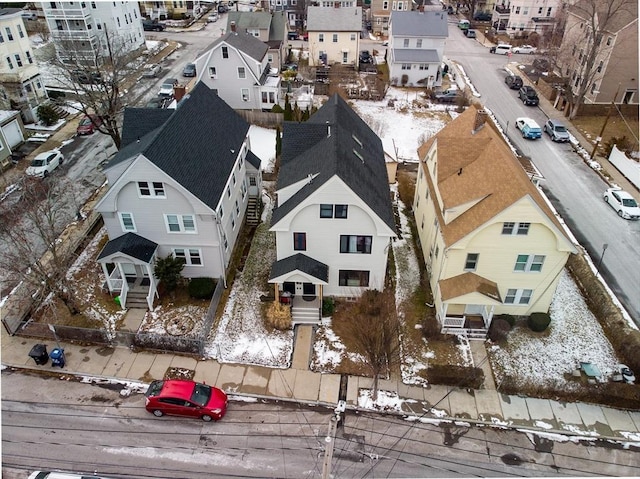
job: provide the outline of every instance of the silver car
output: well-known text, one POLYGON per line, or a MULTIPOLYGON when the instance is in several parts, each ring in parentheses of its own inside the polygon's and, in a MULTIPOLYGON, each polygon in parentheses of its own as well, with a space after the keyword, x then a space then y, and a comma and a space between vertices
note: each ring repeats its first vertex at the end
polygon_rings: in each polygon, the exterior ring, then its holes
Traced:
POLYGON ((154 64, 149 67, 143 71, 142 76, 142 77, 147 78, 153 78, 157 77, 161 70, 160 66, 156 64, 154 64))

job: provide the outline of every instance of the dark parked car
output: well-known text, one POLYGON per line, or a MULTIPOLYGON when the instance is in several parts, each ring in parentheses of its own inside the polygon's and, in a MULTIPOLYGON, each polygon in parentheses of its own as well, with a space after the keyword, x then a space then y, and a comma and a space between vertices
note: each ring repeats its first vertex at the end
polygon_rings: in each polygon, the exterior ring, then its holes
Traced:
POLYGON ((196 75, 196 68, 195 64, 191 63, 188 63, 184 68, 182 74, 185 77, 195 77, 196 75))
POLYGON ((360 52, 359 58, 359 62, 362 63, 371 63, 373 62, 373 58, 368 50, 363 50, 365 51, 360 52))
POLYGON ((505 77, 505 82, 509 88, 516 90, 520 89, 523 85, 523 81, 521 77, 516 75, 507 75, 509 76, 505 77))
POLYGON ((81 84, 98 84, 102 83, 102 80, 100 72, 88 72, 81 70, 73 70, 71 73, 73 80, 81 84))
POLYGON ((153 381, 145 393, 145 409, 159 418, 165 414, 190 417, 198 417, 207 422, 220 420, 225 414, 228 400, 225 392, 215 387, 189 380, 165 380, 161 381, 153 381))
POLYGON ((227 13, 229 9, 228 8, 226 5, 222 5, 222 4, 218 6, 218 10, 217 8, 219 14, 227 13))
POLYGON ((165 25, 157 22, 158 21, 147 20, 143 20, 143 30, 146 31, 153 31, 160 32, 165 30, 165 25))
POLYGON ((447 8, 447 12, 449 15, 453 15, 454 14, 454 10, 452 6, 450 4, 447 8))
POLYGON ((434 98, 438 103, 455 103, 461 95, 456 91, 452 91, 435 95, 434 98))
POLYGON ((480 21, 483 22, 487 21, 491 21, 492 17, 492 14, 487 12, 478 12, 474 15, 473 19, 476 21, 480 21))
POLYGON ((539 101, 538 95, 535 90, 530 86, 522 86, 519 91, 519 97, 523 102, 524 104, 534 106, 538 105, 539 101))

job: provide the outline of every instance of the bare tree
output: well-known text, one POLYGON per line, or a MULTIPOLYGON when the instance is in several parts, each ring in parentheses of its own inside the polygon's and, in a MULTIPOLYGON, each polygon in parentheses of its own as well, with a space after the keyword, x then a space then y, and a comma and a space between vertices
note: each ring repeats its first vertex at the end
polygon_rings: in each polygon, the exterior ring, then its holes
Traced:
POLYGON ((558 53, 556 64, 560 66, 562 75, 568 77, 568 84, 565 89, 565 95, 570 105, 570 118, 573 119, 577 114, 590 88, 604 77, 604 72, 600 64, 610 60, 614 42, 609 42, 608 37, 615 33, 624 19, 631 19, 637 17, 637 10, 634 6, 635 0, 581 0, 571 7, 562 45, 558 53))
POLYGON ((73 92, 70 98, 58 98, 57 102, 86 115, 94 114, 103 119, 101 123, 93 123, 97 130, 111 137, 119 150, 121 142, 121 135, 119 123, 124 106, 121 96, 124 90, 123 86, 125 81, 136 69, 139 50, 132 50, 126 38, 108 32, 105 27, 99 46, 73 40, 57 40, 57 53, 49 55, 46 60, 52 67, 56 74, 56 78, 67 91, 73 92))
POLYGON ((365 358, 373 378, 373 400, 377 400, 379 376, 383 374, 390 375, 392 367, 399 365, 400 342, 399 344, 400 324, 397 316, 394 297, 390 290, 381 291, 369 290, 364 292, 358 301, 348 306, 346 311, 336 317, 341 324, 336 326, 346 343, 352 346, 354 350, 365 358))
POLYGON ((60 239, 60 234, 71 218, 77 217, 79 206, 75 200, 72 186, 67 181, 50 178, 43 180, 26 178, 22 184, 22 198, 11 209, 2 211, 0 219, 0 249, 4 252, 0 256, 0 268, 4 270, 4 274, 16 281, 21 281, 44 296, 53 294, 67 306, 72 315, 79 311, 71 294, 66 274, 70 258, 74 252, 68 250, 69 244, 60 239))

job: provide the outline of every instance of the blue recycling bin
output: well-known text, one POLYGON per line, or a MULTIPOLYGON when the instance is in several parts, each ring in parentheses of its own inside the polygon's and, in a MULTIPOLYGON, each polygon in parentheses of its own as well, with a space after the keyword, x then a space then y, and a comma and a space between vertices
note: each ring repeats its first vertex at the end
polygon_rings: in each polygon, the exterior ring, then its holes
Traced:
POLYGON ((50 358, 52 363, 52 367, 56 367, 57 366, 61 368, 65 367, 65 362, 64 349, 60 348, 54 348, 49 355, 50 358))

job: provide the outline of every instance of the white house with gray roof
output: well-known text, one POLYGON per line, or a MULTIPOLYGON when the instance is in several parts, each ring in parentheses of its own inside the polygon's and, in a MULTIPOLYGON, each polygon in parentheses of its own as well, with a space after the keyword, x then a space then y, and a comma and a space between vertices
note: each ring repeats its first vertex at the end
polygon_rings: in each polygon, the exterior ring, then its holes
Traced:
POLYGON ((441 66, 445 44, 448 36, 447 13, 443 11, 393 11, 389 23, 389 33, 388 60, 391 83, 395 85, 420 86, 431 88, 442 84, 441 66))
POLYGON ((280 85, 280 79, 277 65, 270 65, 268 53, 269 46, 252 35, 238 31, 235 26, 236 31, 230 31, 218 39, 206 49, 204 54, 195 60, 197 75, 197 80, 202 82, 210 88, 232 108, 242 110, 271 110, 273 106, 279 103, 280 85))
POLYGON ((396 235, 383 148, 379 138, 339 95, 335 94, 305 123, 289 122, 284 123, 281 162, 276 188, 277 203, 272 215, 271 229, 276 235, 276 260, 272 267, 269 282, 275 285, 276 299, 292 304, 293 322, 320 322, 323 296, 357 297, 367 289, 383 290, 390 242, 396 235))
POLYGON ((252 192, 257 196, 261 190, 260 161, 250 150, 249 125, 201 81, 174 109, 126 108, 124 115, 122 148, 104 169, 110 189, 95 207, 102 215, 109 239, 99 256, 109 291, 119 295, 122 308, 137 300, 151 309, 157 293, 157 280, 154 276, 155 259, 172 255, 184 261, 183 278, 202 277, 224 278, 234 246, 245 217, 252 192))
POLYGON ((340 64, 358 66, 359 58, 359 41, 362 28, 362 7, 337 8, 310 6, 307 11, 307 24, 309 55, 309 66, 340 64))

